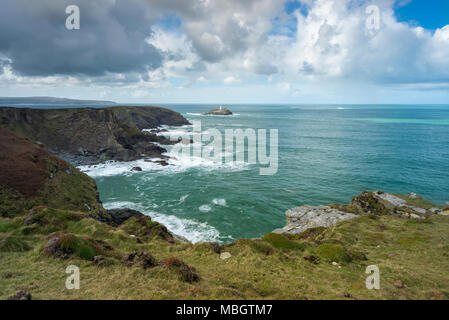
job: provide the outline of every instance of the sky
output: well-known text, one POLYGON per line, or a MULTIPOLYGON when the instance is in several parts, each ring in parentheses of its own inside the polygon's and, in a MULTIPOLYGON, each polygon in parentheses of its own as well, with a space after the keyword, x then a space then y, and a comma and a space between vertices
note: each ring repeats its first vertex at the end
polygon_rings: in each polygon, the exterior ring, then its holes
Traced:
POLYGON ((144 103, 285 104, 449 104, 449 1, 444 0, 151 0, 3 0, 0 4, 0 96, 51 96, 84 99, 112 100, 123 103, 144 103), (67 30, 66 24, 68 5, 77 5, 80 11, 80 29, 67 30))

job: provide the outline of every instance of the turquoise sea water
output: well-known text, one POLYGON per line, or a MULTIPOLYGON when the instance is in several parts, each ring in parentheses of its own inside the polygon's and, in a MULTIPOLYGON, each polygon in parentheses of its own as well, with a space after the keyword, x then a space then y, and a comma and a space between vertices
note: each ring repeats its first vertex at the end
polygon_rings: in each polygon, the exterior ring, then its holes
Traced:
MULTIPOLYGON (((279 129, 279 165, 277 174, 270 176, 259 176, 260 165, 226 165, 195 159, 178 159, 169 166, 165 167, 142 161, 125 164, 111 163, 82 169, 95 178, 105 207, 130 207, 143 211, 164 224, 170 229, 194 241, 206 240, 227 242, 244 237, 258 237, 285 224, 285 211, 295 206, 307 204, 314 205, 338 202, 346 203, 363 190, 381 190, 394 193, 408 193, 413 191, 439 204, 449 201, 449 106, 344 105, 267 105, 261 106, 229 105, 235 116, 203 116, 199 114, 218 106, 208 105, 164 105, 181 113, 190 120, 201 120, 203 129, 216 128, 223 132, 227 128, 279 129), (143 168, 143 172, 131 172, 130 168, 137 165, 143 168)), ((189 126, 180 130, 189 131, 189 126)), ((171 131, 180 129, 167 128, 171 131)))

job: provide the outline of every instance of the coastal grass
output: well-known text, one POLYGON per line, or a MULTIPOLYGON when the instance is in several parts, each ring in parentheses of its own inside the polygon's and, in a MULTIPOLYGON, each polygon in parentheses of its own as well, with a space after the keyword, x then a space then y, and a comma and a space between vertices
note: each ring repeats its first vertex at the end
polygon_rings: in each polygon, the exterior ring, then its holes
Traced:
POLYGON ((263 239, 242 239, 230 244, 224 245, 222 251, 230 252, 231 258, 224 260, 209 245, 177 242, 172 243, 159 238, 152 238, 140 243, 122 227, 115 228, 86 217, 79 219, 76 213, 57 210, 47 210, 47 215, 59 215, 57 219, 48 219, 41 225, 37 222, 31 226, 23 226, 25 217, 0 218, 0 299, 5 299, 20 290, 29 290, 34 299, 449 299, 449 217, 435 215, 423 220, 411 220, 390 216, 371 217, 365 216, 341 222, 332 227, 319 230, 310 240, 306 235, 295 240, 270 236, 263 239), (78 237, 88 237, 106 242, 114 247, 114 251, 123 254, 139 251, 147 251, 160 263, 156 266, 145 269, 138 266, 124 266, 118 254, 108 258, 113 262, 101 267, 87 261, 74 253, 67 260, 43 255, 48 228, 52 223, 78 237), (163 261, 179 261, 193 268, 201 280, 192 282, 184 281, 177 268, 166 267, 163 261), (65 289, 66 267, 71 264, 79 266, 81 282, 79 291, 65 289), (365 288, 366 268, 370 265, 378 265, 380 272, 380 290, 369 290, 365 288), (395 286, 399 279, 403 287, 395 286))

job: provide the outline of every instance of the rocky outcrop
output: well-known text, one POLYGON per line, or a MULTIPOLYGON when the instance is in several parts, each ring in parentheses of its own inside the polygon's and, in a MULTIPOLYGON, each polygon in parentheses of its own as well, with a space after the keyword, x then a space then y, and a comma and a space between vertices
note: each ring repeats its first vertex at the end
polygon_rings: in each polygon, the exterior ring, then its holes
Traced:
POLYGON ((227 108, 221 108, 219 109, 215 109, 211 110, 208 112, 204 113, 204 115, 232 115, 233 113, 227 108))
POLYGON ((156 236, 167 241, 172 242, 172 241, 189 242, 186 238, 175 234, 170 231, 163 225, 150 219, 152 218, 138 211, 127 208, 121 208, 119 209, 111 209, 99 216, 93 218, 99 221, 110 225, 114 227, 120 226, 132 218, 135 220, 123 227, 135 235, 144 239, 150 237, 156 236))
POLYGON ((308 206, 301 206, 289 210, 286 212, 287 224, 284 228, 274 230, 273 233, 290 234, 299 234, 310 228, 325 227, 331 226, 337 223, 337 222, 357 217, 357 215, 350 213, 334 209, 328 206, 320 206, 316 207, 308 206))
POLYGON ((31 293, 27 291, 19 291, 19 292, 15 294, 15 295, 8 298, 7 300, 31 300, 31 293))
POLYGON ((142 132, 142 129, 152 129, 163 125, 176 126, 190 123, 178 113, 167 109, 154 107, 120 107, 94 108, 39 109, 0 107, 0 125, 5 127, 31 140, 40 144, 48 151, 76 165, 87 164, 93 164, 109 160, 124 161, 130 161, 147 157, 163 158, 162 153, 167 151, 158 144, 166 145, 176 143, 162 136, 149 132, 142 132))
POLYGON ((136 265, 140 266, 144 269, 146 269, 157 266, 159 264, 158 263, 154 257, 150 254, 144 251, 137 251, 139 252, 135 252, 125 255, 122 260, 122 263, 127 266, 132 266, 136 265))
POLYGON ((124 209, 115 209, 107 210, 107 215, 111 218, 107 220, 109 221, 102 221, 115 227, 120 225, 132 217, 141 218, 141 217, 145 217, 145 215, 138 211, 127 208, 122 208, 124 209))
POLYGON ((341 221, 358 217, 362 215, 392 215, 403 218, 410 219, 424 219, 428 216, 434 214, 445 215, 446 211, 424 200, 418 195, 411 193, 405 197, 379 191, 372 192, 364 191, 359 195, 354 197, 349 204, 345 205, 337 204, 333 204, 326 206, 302 206, 291 209, 286 212, 287 222, 286 226, 282 228, 274 230, 273 233, 288 234, 299 234, 309 229, 321 227, 329 227, 341 221), (417 199, 421 201, 422 207, 416 204, 417 199))

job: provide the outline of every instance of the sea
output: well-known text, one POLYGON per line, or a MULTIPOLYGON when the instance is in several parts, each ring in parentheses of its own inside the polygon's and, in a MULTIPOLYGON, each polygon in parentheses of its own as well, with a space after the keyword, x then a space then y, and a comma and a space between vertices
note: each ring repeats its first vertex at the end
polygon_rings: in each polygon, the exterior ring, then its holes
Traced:
MULTIPOLYGON (((285 211, 296 206, 351 202, 351 198, 365 190, 381 190, 386 192, 406 194, 414 192, 439 205, 449 201, 449 105, 225 105, 233 112, 233 116, 207 116, 203 113, 220 106, 207 104, 162 104, 161 106, 180 112, 187 120, 201 122, 201 132, 193 131, 193 126, 167 127, 160 134, 171 136, 185 135, 192 137, 217 129, 225 137, 225 129, 254 129, 266 129, 268 142, 270 129, 277 130, 277 171, 271 175, 260 175, 260 168, 267 166, 258 162, 249 164, 247 150, 243 161, 216 161, 184 153, 168 161, 168 167, 142 160, 130 162, 110 162, 92 166, 80 166, 81 170, 96 180, 101 200, 106 208, 132 208, 147 214, 154 220, 164 224, 173 232, 185 237, 193 242, 210 241, 225 243, 241 238, 256 238, 285 225, 285 211), (141 167, 142 171, 130 171, 135 166, 141 167)), ((32 106, 25 107, 51 108, 68 106, 32 106)), ((210 140, 201 143, 205 147, 210 140)), ((244 140, 244 148, 250 143, 244 140)))

